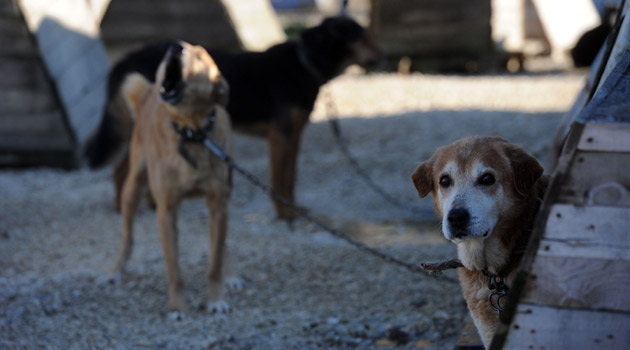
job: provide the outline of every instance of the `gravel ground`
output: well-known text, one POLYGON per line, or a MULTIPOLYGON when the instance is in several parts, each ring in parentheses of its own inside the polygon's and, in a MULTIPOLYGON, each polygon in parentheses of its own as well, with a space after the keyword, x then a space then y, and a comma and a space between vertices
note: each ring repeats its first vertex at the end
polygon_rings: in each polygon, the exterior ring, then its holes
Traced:
MULTIPOLYGON (((165 270, 159 243, 155 213, 143 206, 136 217, 135 248, 127 274, 118 285, 97 286, 96 282, 112 265, 121 232, 121 217, 113 211, 109 171, 35 169, 22 171, 0 171, 0 348, 102 349, 342 349, 402 348, 451 349, 468 313, 452 271, 438 279, 412 273, 369 256, 301 219, 291 225, 275 220, 270 202, 261 192, 237 175, 231 203, 228 244, 236 271, 246 283, 245 288, 228 296, 233 311, 226 315, 211 315, 196 307, 204 301, 207 248, 207 217, 202 200, 185 201, 179 217, 181 261, 191 312, 180 322, 167 318, 165 270)), ((470 134, 500 135, 520 144, 542 159, 549 150, 555 127, 582 85, 582 74, 474 77, 419 75, 345 75, 325 87, 337 106, 343 132, 355 156, 376 182, 401 201, 431 209, 431 199, 419 200, 408 177, 418 163, 430 156, 436 147, 470 134)), ((322 220, 377 248, 414 263, 455 257, 455 247, 442 238, 437 222, 389 205, 359 180, 336 147, 327 122, 325 104, 320 99, 304 138, 299 162, 298 201, 322 220)), ((268 183, 268 161, 263 140, 235 135, 235 156, 242 165, 268 183)))

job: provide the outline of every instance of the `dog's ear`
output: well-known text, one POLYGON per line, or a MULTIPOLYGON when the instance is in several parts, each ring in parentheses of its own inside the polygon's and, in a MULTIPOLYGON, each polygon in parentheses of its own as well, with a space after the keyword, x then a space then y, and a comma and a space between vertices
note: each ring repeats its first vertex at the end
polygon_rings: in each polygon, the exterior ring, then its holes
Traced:
POLYGON ((531 155, 522 148, 514 145, 508 145, 506 149, 506 153, 509 160, 513 173, 515 190, 520 194, 524 196, 530 192, 530 190, 542 175, 544 170, 543 168, 536 158, 531 155))
POLYGON ((432 162, 429 160, 421 163, 412 174, 411 177, 414 185, 418 192, 420 198, 427 196, 433 189, 432 172, 432 162))
POLYGON ((165 64, 164 76, 160 88, 160 96, 162 100, 170 104, 177 104, 183 97, 185 84, 183 80, 182 63, 182 58, 183 48, 178 45, 171 45, 168 49, 164 57, 163 61, 165 64))
POLYGON ((218 83, 216 87, 216 102, 226 108, 229 102, 230 88, 228 83, 226 79, 225 78, 221 76, 218 83))

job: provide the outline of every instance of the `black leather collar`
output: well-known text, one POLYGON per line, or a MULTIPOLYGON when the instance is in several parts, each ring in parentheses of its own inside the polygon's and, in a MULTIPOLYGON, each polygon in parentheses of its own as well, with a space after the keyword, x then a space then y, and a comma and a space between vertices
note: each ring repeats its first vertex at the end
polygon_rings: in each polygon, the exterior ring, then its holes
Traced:
POLYGON ((178 150, 180 154, 193 168, 197 168, 197 163, 185 146, 185 142, 190 142, 203 143, 207 139, 207 135, 212 132, 216 118, 216 112, 214 108, 210 113, 204 126, 198 129, 194 129, 180 125, 173 121, 171 123, 176 133, 180 136, 178 144, 178 150))

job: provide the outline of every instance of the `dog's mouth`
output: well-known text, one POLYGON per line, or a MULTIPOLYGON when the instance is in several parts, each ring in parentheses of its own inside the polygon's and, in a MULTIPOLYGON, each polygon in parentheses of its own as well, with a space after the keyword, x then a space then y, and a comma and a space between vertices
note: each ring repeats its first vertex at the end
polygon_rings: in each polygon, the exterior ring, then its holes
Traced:
POLYGON ((454 243, 459 243, 463 241, 475 239, 479 239, 483 240, 487 238, 489 236, 490 232, 489 230, 485 231, 484 233, 480 235, 476 234, 473 234, 467 230, 459 229, 458 230, 452 231, 451 232, 451 236, 450 240, 454 243))

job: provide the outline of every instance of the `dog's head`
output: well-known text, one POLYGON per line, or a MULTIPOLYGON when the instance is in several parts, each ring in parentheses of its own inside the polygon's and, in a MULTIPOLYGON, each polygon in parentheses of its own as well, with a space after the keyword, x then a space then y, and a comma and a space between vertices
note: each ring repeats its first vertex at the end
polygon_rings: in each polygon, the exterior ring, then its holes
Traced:
POLYGON ((301 33, 301 40, 307 49, 310 59, 325 73, 333 77, 341 73, 344 69, 353 64, 357 64, 365 68, 374 67, 383 61, 383 53, 372 41, 364 28, 351 18, 347 17, 331 17, 325 19, 320 25, 306 30, 301 33))
POLYGON ((449 145, 438 148, 430 159, 420 164, 411 176, 420 198, 432 193, 435 209, 442 222, 442 229, 445 237, 458 245, 458 252, 463 263, 467 268, 480 270, 489 266, 501 266, 512 247, 509 228, 522 213, 530 197, 538 194, 534 187, 543 172, 543 168, 536 159, 520 147, 510 143, 500 137, 484 137, 474 136, 459 140, 449 145))
POLYGON ((227 106, 229 95, 229 86, 227 82, 221 75, 215 62, 203 47, 182 42, 169 46, 156 74, 156 84, 159 88, 159 97, 169 111, 169 115, 177 122, 183 125, 197 127, 200 120, 205 120, 206 115, 211 111, 215 104, 227 106))

